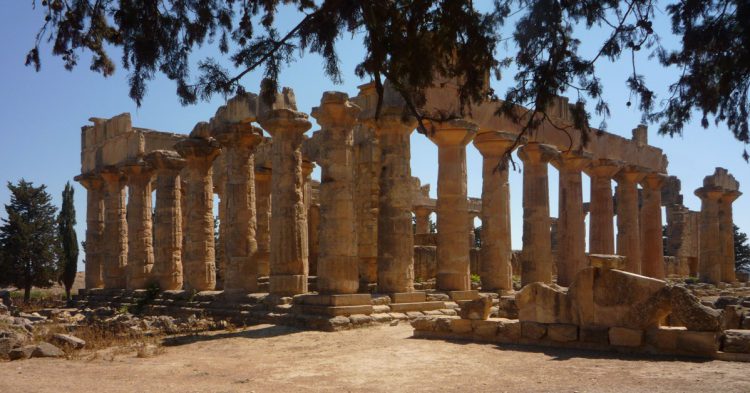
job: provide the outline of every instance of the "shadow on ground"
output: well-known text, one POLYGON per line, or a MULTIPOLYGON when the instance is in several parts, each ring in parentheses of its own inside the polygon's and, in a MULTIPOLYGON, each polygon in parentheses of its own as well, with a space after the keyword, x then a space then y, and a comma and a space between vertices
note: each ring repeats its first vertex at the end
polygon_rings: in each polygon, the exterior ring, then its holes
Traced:
POLYGON ((265 327, 255 329, 251 329, 229 332, 230 331, 213 334, 209 333, 185 335, 169 337, 165 338, 163 342, 163 346, 178 346, 200 342, 232 338, 242 338, 255 339, 268 338, 288 335, 302 332, 302 330, 291 327, 279 325, 270 325, 265 327))

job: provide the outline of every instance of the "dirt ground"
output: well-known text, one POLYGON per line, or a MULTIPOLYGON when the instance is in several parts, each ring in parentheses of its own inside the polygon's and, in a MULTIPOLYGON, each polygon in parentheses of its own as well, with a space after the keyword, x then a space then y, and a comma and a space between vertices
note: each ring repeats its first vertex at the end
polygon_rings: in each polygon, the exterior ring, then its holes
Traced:
POLYGON ((412 339, 410 326, 402 324, 395 327, 381 327, 333 333, 306 331, 270 325, 260 325, 250 329, 165 340, 163 353, 151 358, 138 358, 133 352, 112 357, 102 356, 85 356, 76 360, 42 359, 0 363, 0 392, 165 392, 395 392, 399 391, 462 392, 657 392, 750 392, 750 365, 743 363, 681 359, 626 357, 593 352, 513 348, 501 348, 495 345, 412 339))

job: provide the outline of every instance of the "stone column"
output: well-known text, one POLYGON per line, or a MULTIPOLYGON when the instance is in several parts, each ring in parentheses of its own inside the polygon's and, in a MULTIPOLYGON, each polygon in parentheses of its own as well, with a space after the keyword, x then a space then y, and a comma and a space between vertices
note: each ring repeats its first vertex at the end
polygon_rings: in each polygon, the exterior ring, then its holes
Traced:
POLYGON ((320 225, 319 242, 320 252, 317 269, 318 281, 318 291, 322 294, 349 294, 357 292, 359 285, 356 226, 354 208, 354 191, 353 128, 361 109, 351 102, 347 94, 336 92, 325 92, 318 107, 313 108, 312 115, 321 127, 321 141, 319 162, 321 166, 320 203, 320 225))
POLYGON ((700 226, 700 246, 699 277, 701 281, 716 284, 722 281, 723 260, 724 256, 722 249, 723 247, 721 235, 719 214, 720 210, 720 200, 724 194, 724 190, 717 187, 708 187, 704 186, 695 191, 695 195, 701 199, 700 226))
POLYGON ((660 279, 664 279, 665 275, 662 222, 661 201, 661 191, 666 175, 658 173, 652 173, 647 175, 642 179, 641 184, 643 191, 643 199, 640 214, 641 242, 642 250, 641 271, 644 276, 660 279))
POLYGON ((737 282, 735 269, 734 237, 732 203, 743 194, 738 191, 725 191, 719 201, 719 230, 722 242, 722 282, 737 282))
POLYGON ((621 163, 616 161, 605 159, 597 159, 588 166, 585 171, 590 177, 590 202, 589 209, 590 213, 589 230, 589 253, 594 254, 598 254, 611 255, 615 253, 614 207, 611 182, 613 177, 621 168, 621 163))
POLYGON ((128 234, 126 210, 126 194, 124 177, 119 169, 113 167, 109 167, 104 169, 101 174, 106 186, 105 201, 105 210, 104 229, 102 242, 104 247, 103 258, 103 275, 104 287, 110 289, 126 289, 126 272, 128 252, 128 234))
POLYGON ((258 270, 255 258, 258 248, 255 235, 257 226, 256 217, 254 149, 262 140, 262 130, 247 123, 226 123, 213 130, 213 135, 221 145, 226 167, 226 182, 224 186, 224 196, 227 202, 226 221, 220 224, 226 225, 224 232, 226 239, 222 239, 226 264, 223 285, 224 291, 258 292, 258 270))
POLYGON ((105 245, 102 241, 104 229, 105 212, 104 207, 105 185, 103 179, 99 176, 90 174, 76 176, 75 180, 81 183, 87 190, 87 209, 86 218, 87 226, 86 230, 85 267, 85 285, 86 289, 102 288, 104 284, 102 275, 104 250, 105 245))
POLYGON ((512 133, 494 132, 480 132, 474 139, 474 144, 483 156, 482 189, 482 209, 481 213, 482 225, 481 269, 480 274, 483 291, 512 291, 512 275, 511 260, 512 256, 510 210, 510 198, 508 176, 508 166, 506 152, 509 154, 516 138, 512 133))
POLYGON ((637 183, 641 181, 645 174, 634 167, 631 166, 623 168, 615 177, 618 184, 617 189, 617 224, 618 228, 617 239, 617 254, 626 257, 626 270, 633 273, 641 274, 641 256, 638 195, 637 183))
POLYGON ((189 138, 174 145, 177 152, 186 159, 186 168, 188 174, 186 196, 187 220, 185 237, 185 249, 183 263, 185 289, 200 291, 216 289, 214 229, 212 164, 220 152, 219 144, 213 139, 189 138))
POLYGON ((468 207, 466 177, 466 146, 474 137, 477 131, 477 125, 460 119, 452 121, 428 125, 428 136, 438 147, 438 181, 436 215, 437 213, 437 290, 460 291, 470 290, 470 250, 466 235, 468 207))
POLYGON ((385 108, 378 118, 372 120, 381 153, 380 161, 381 169, 379 183, 380 197, 378 207, 377 238, 378 244, 377 280, 379 293, 392 293, 413 292, 414 269, 413 252, 412 207, 410 153, 410 136, 416 125, 413 118, 404 119, 401 112, 394 108, 385 108))
POLYGON ((256 167, 255 172, 256 210, 257 226, 256 237, 258 249, 256 256, 258 271, 258 276, 269 276, 270 272, 270 265, 269 261, 270 253, 271 192, 271 169, 256 167))
POLYGON ((469 248, 475 248, 476 238, 474 222, 476 215, 474 212, 468 212, 468 238, 469 248))
POLYGON ((585 235, 585 216, 583 210, 582 183, 582 170, 591 161, 591 153, 579 151, 567 151, 560 154, 557 160, 552 161, 559 172, 558 219, 558 232, 556 261, 557 267, 557 284, 566 287, 571 284, 577 272, 584 269, 588 264, 585 251, 586 242, 585 235))
POLYGON ((309 253, 308 258, 309 274, 315 277, 318 273, 318 264, 320 244, 320 204, 313 203, 307 208, 308 231, 308 247, 309 253))
POLYGON ((431 214, 431 210, 425 206, 415 206, 414 209, 414 214, 416 219, 416 223, 415 234, 430 234, 429 215, 431 214))
POLYGON ((180 172, 185 165, 185 160, 172 150, 157 150, 146 155, 146 160, 156 171, 157 176, 155 217, 154 218, 154 264, 152 274, 157 279, 161 290, 178 290, 183 288, 182 243, 183 239, 181 201, 182 197, 180 172))
POLYGON ((127 289, 144 289, 153 282, 152 271, 154 261, 152 223, 152 206, 151 183, 154 173, 152 168, 141 161, 123 166, 123 170, 126 176, 129 194, 127 208, 128 243, 127 289))
POLYGON ((270 275, 269 284, 271 294, 288 296, 307 292, 308 262, 308 253, 306 212, 303 196, 303 183, 301 146, 303 135, 311 126, 305 114, 289 109, 272 109, 260 122, 261 126, 272 135, 272 210, 271 233, 270 275))
MULTIPOLYGON (((221 171, 222 173, 214 177, 214 194, 219 198, 218 209, 218 236, 215 242, 216 286, 217 290, 223 288, 225 275, 227 270, 226 263, 226 250, 225 243, 227 239, 226 229, 228 225, 227 214, 228 203, 225 188, 227 176, 225 167, 214 165, 214 172, 221 171)), ((217 161, 224 158, 220 155, 217 161)))
POLYGON ((548 163, 560 154, 554 146, 535 142, 531 142, 520 148, 518 154, 524 164, 523 177, 523 246, 520 259, 522 285, 537 282, 552 283, 553 260, 551 240, 551 221, 549 207, 548 163))

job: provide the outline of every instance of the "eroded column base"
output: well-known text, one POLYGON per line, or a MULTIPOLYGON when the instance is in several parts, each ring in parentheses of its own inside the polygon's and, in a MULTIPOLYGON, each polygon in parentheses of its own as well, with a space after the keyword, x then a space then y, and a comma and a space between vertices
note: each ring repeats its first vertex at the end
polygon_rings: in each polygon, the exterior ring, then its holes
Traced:
POLYGON ((437 289, 448 291, 461 291, 470 290, 470 279, 469 275, 460 273, 437 273, 436 278, 437 289))
POLYGON ((300 294, 308 293, 308 284, 306 275, 272 275, 269 279, 269 291, 273 294, 285 296, 290 296, 300 294))

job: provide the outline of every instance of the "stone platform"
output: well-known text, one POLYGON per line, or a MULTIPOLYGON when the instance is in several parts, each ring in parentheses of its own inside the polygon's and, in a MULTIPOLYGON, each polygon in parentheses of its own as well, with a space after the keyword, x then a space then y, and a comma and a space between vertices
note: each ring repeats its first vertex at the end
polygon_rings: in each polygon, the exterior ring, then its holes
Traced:
MULTIPOLYGON (((308 294, 291 297, 282 297, 261 293, 248 293, 216 291, 196 292, 181 290, 155 292, 146 290, 93 289, 89 290, 81 289, 74 299, 79 308, 111 307, 118 309, 124 308, 148 315, 168 315, 177 317, 194 315, 205 318, 224 319, 238 325, 250 325, 260 323, 270 323, 324 331, 336 331, 411 320, 427 316, 458 316, 460 304, 470 298, 479 297, 478 292, 445 293, 437 291, 387 294, 363 294, 336 296, 308 294)), ((493 300, 493 316, 508 317, 518 316, 513 296, 499 296, 495 293, 487 293, 493 300)))

